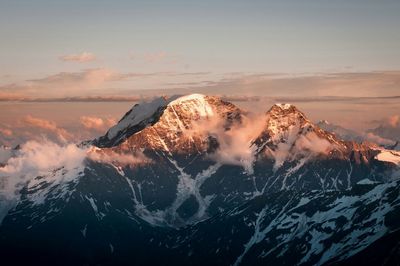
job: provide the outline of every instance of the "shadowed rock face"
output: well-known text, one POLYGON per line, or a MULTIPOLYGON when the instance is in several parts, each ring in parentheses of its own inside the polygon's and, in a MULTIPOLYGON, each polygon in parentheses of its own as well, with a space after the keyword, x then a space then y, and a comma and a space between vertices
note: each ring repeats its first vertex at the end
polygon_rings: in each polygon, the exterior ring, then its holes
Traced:
MULTIPOLYGON (((256 117, 219 98, 195 94, 171 99, 159 98, 148 104, 136 105, 106 135, 83 145, 92 144, 91 151, 98 156, 90 156, 85 160, 84 168, 70 172, 62 168, 29 181, 20 193, 20 198, 4 218, 0 227, 0 248, 11 257, 21 252, 47 264, 62 257, 65 264, 120 264, 195 265, 255 265, 268 263, 272 265, 321 264, 349 260, 383 237, 390 238, 399 228, 399 186, 396 176, 396 163, 375 159, 383 150, 375 145, 345 141, 315 125, 296 107, 288 104, 277 104, 264 114, 256 117), (53 179, 66 175, 67 183, 55 184, 53 179), (135 163, 128 161, 140 155, 135 163)), ((388 241, 388 248, 398 245, 397 241, 388 241)))

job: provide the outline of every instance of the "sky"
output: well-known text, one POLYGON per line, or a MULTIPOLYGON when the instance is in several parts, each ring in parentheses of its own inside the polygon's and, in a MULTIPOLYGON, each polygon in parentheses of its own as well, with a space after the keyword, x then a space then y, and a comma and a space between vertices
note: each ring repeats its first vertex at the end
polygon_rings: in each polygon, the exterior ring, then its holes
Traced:
POLYGON ((383 121, 400 114, 397 98, 400 94, 400 1, 396 0, 307 0, 187 1, 69 0, 0 0, 0 113, 0 135, 12 132, 32 131, 28 126, 40 123, 39 119, 50 121, 47 128, 59 133, 53 124, 74 131, 79 131, 78 125, 84 126, 85 117, 97 118, 97 129, 81 137, 92 137, 94 131, 98 134, 127 111, 131 105, 148 97, 195 92, 222 95, 226 97, 261 97, 256 103, 246 104, 249 98, 237 102, 249 108, 263 104, 260 108, 266 111, 274 101, 285 100, 301 106, 315 121, 325 116, 336 123, 361 131, 371 127, 371 121, 383 121), (372 110, 370 117, 361 114, 366 110, 372 110), (361 99, 366 97, 374 97, 372 101, 361 99), (101 100, 95 104, 93 98, 101 100))
POLYGON ((395 70, 400 69, 400 34, 397 27, 400 23, 400 2, 396 0, 373 1, 369 0, 329 0, 235 1, 177 1, 136 1, 72 0, 68 1, 52 0, 0 0, 0 33, 2 40, 0 69, 2 75, 10 75, 10 81, 18 81, 26 79, 37 79, 61 72, 75 72, 87 68, 107 68, 120 72, 223 72, 269 72, 290 73, 346 71, 395 70), (94 54, 97 59, 78 65, 72 61, 63 62, 59 57, 84 53, 94 54))

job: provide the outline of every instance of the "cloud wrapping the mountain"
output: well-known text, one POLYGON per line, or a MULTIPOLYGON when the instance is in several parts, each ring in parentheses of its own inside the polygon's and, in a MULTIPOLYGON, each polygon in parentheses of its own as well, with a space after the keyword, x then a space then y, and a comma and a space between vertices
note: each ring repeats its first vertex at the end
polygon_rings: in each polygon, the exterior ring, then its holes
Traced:
POLYGON ((371 132, 367 132, 369 133, 365 133, 362 135, 365 140, 371 142, 375 143, 379 145, 393 145, 397 142, 395 141, 390 139, 384 138, 371 132))
POLYGON ((132 166, 144 164, 151 163, 151 160, 145 156, 142 152, 137 152, 133 154, 131 153, 121 153, 106 149, 100 150, 96 148, 88 149, 87 155, 88 153, 88 158, 94 161, 102 163, 112 164, 118 166, 132 166))
POLYGON ((378 127, 371 129, 367 132, 368 136, 374 137, 378 140, 383 140, 381 141, 383 145, 393 145, 396 141, 400 141, 400 116, 398 115, 392 115, 382 120, 374 121, 375 122, 379 123, 378 127))
POLYGON ((253 171, 252 167, 254 160, 254 151, 251 145, 251 141, 261 133, 264 125, 264 119, 262 115, 256 115, 249 117, 242 117, 242 122, 231 125, 229 130, 226 130, 225 120, 217 116, 209 117, 205 119, 201 119, 192 123, 192 129, 188 130, 186 133, 190 135, 211 136, 218 140, 219 146, 217 150, 209 155, 210 158, 221 164, 226 164, 242 166, 247 172, 252 173, 253 171))
POLYGON ((334 145, 333 145, 328 141, 317 136, 314 132, 307 133, 309 134, 299 136, 295 143, 295 147, 298 153, 299 152, 309 152, 309 151, 314 154, 325 154, 327 153, 334 148, 334 145))
POLYGON ((276 144, 276 148, 266 148, 266 156, 271 158, 275 161, 273 168, 275 170, 279 169, 286 161, 290 161, 304 159, 300 162, 304 163, 307 160, 319 155, 328 154, 331 150, 335 149, 336 146, 325 139, 321 138, 314 132, 309 132, 305 134, 298 135, 299 129, 298 124, 289 128, 287 136, 285 137, 285 141, 280 141, 276 144))
POLYGON ((85 160, 88 158, 96 162, 112 164, 116 166, 133 166, 145 163, 150 163, 151 161, 141 153, 131 154, 123 154, 112 151, 99 151, 95 148, 81 148, 74 144, 70 144, 60 145, 45 139, 41 141, 29 141, 23 144, 20 149, 6 154, 0 150, 0 158, 5 157, 5 166, 0 167, 0 224, 2 219, 19 197, 19 192, 25 185, 34 186, 39 184, 42 181, 34 179, 39 176, 44 176, 50 186, 67 183, 80 177, 78 173, 84 171, 85 160), (55 174, 54 170, 61 169, 67 174, 55 174))

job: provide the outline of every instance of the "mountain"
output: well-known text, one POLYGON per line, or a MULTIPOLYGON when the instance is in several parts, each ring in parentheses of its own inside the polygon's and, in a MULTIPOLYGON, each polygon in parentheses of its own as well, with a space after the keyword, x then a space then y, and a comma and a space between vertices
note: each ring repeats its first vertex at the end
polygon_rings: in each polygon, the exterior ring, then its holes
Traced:
POLYGON ((365 138, 360 134, 352 130, 345 128, 341 126, 337 125, 331 123, 326 120, 320 120, 316 125, 322 129, 333 133, 340 138, 344 140, 361 142, 365 140, 365 138))
POLYGON ((359 133, 349 129, 347 129, 341 126, 337 125, 331 123, 326 120, 320 120, 316 125, 322 129, 333 133, 340 138, 344 140, 351 141, 360 142, 358 143, 365 142, 371 142, 375 143, 384 148, 395 150, 399 150, 398 140, 396 142, 396 137, 392 137, 397 134, 395 133, 396 129, 382 125, 376 129, 372 129, 368 130, 364 133, 359 133), (390 132, 391 134, 386 133, 390 132), (385 128, 385 130, 381 129, 385 128))
POLYGON ((371 129, 368 131, 374 134, 383 138, 389 139, 395 141, 393 142, 400 141, 400 125, 389 125, 383 124, 373 129, 371 129))
POLYGON ((362 253, 382 242, 385 247, 371 264, 387 261, 400 262, 396 256, 400 242, 396 240, 399 228, 399 175, 400 153, 369 143, 358 143, 344 140, 312 123, 299 109, 289 104, 276 104, 260 115, 251 114, 217 97, 193 94, 188 96, 155 99, 151 102, 136 105, 113 127, 102 137, 78 145, 87 154, 81 164, 61 166, 49 172, 25 180, 16 199, 8 204, 8 208, 0 227, 0 249, 4 256, 18 262, 33 261, 44 264, 68 264, 225 265, 255 265, 268 263, 272 265, 305 265, 359 262, 362 253))

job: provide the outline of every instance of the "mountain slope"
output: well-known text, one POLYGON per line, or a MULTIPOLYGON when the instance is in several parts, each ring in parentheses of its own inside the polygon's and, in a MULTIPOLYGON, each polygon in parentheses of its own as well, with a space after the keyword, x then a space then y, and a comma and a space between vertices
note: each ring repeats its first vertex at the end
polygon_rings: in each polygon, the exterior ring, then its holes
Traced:
POLYGON ((276 104, 263 114, 252 115, 217 97, 196 94, 180 97, 160 98, 148 103, 136 105, 104 136, 80 145, 87 155, 80 167, 61 167, 27 180, 20 192, 20 196, 4 218, 0 227, 0 247, 12 255, 22 250, 34 256, 36 252, 53 256, 72 254, 66 264, 135 262, 141 264, 163 264, 167 261, 177 264, 204 264, 229 265, 233 263, 251 265, 266 263, 280 264, 281 256, 288 257, 286 264, 320 264, 348 259, 382 237, 388 237, 400 227, 395 221, 399 218, 398 169, 397 162, 400 154, 371 144, 345 141, 315 125, 297 107, 287 104, 276 104), (365 239, 357 245, 353 237, 365 239), (374 232, 367 232, 366 226, 374 228, 374 232), (150 257, 148 252, 156 253, 158 257, 150 257))

